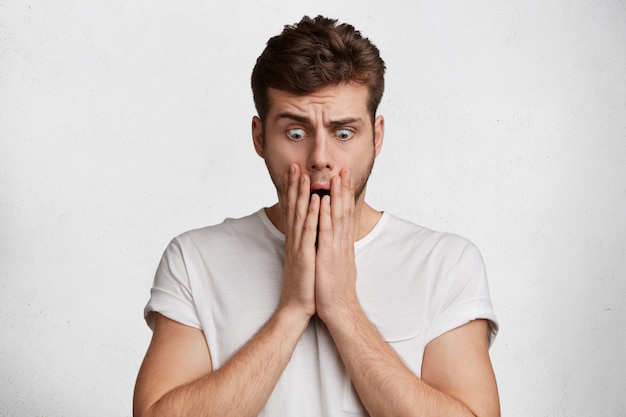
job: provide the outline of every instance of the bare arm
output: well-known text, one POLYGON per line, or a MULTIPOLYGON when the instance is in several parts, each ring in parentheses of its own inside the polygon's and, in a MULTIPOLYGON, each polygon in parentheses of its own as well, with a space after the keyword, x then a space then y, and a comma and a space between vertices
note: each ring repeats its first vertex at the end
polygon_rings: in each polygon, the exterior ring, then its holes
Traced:
POLYGON ((153 417, 170 415, 241 416, 256 416, 263 407, 287 364, 296 345, 309 320, 309 318, 280 310, 248 342, 219 369, 212 371, 210 356, 202 331, 188 327, 159 315, 155 316, 155 327, 153 338, 143 363, 137 380, 134 402, 134 416, 139 417, 153 417))
POLYGON ((422 379, 418 378, 403 362, 390 345, 383 340, 375 327, 365 315, 359 304, 356 293, 356 268, 354 260, 354 188, 347 172, 343 172, 341 176, 333 178, 330 198, 324 197, 320 210, 320 224, 318 258, 316 273, 316 299, 317 313, 329 329, 352 381, 366 409, 372 417, 385 416, 460 416, 497 417, 500 413, 496 383, 488 353, 488 326, 485 320, 474 321, 447 333, 430 342, 425 350, 422 368, 422 379))
POLYGON ((410 371, 391 347, 382 339, 373 325, 363 314, 356 313, 350 326, 337 326, 330 324, 329 328, 361 400, 371 416, 463 416, 496 417, 500 415, 497 387, 488 353, 487 322, 483 320, 474 321, 447 333, 432 341, 425 349, 421 380, 410 371))
POLYGON ((139 373, 135 389, 134 408, 134 417, 155 417, 175 415, 233 416, 257 416, 264 406, 278 381, 311 317, 315 313, 314 284, 315 237, 319 210, 319 199, 317 195, 309 205, 309 179, 301 176, 299 170, 295 167, 285 176, 284 193, 286 201, 282 206, 285 212, 285 260, 282 292, 280 305, 275 313, 256 334, 219 369, 212 370, 210 354, 203 332, 168 319, 156 313, 153 338, 139 373))

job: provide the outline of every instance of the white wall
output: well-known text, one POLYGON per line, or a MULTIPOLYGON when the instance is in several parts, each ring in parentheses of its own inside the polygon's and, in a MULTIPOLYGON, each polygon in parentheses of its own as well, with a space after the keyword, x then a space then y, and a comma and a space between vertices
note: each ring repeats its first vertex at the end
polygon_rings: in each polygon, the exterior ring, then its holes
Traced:
POLYGON ((316 1, 301 2, 277 1, 268 7, 256 2, 163 2, 118 0, 53 2, 0 1, 0 416, 130 416, 133 382, 151 334, 141 318, 155 267, 168 240, 182 231, 251 212, 274 201, 273 191, 261 160, 253 152, 249 131, 253 108, 249 86, 249 73, 267 38, 306 14, 327 14, 353 23, 379 46, 388 66, 387 89, 380 111, 387 119, 386 142, 369 185, 370 203, 427 226, 466 235, 482 249, 502 330, 492 350, 505 416, 623 416, 626 405, 626 276, 626 4, 620 1, 434 2, 316 1))

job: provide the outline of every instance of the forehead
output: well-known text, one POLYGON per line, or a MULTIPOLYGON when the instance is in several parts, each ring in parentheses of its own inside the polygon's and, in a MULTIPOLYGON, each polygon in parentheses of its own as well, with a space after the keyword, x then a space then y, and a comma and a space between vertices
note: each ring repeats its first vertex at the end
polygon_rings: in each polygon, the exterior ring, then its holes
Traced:
POLYGON ((285 91, 272 88, 268 88, 269 108, 268 115, 270 119, 283 112, 292 112, 304 114, 311 114, 322 111, 321 112, 338 116, 352 116, 368 114, 368 101, 369 91, 365 85, 357 84, 343 84, 345 85, 330 86, 305 95, 298 95, 285 91))

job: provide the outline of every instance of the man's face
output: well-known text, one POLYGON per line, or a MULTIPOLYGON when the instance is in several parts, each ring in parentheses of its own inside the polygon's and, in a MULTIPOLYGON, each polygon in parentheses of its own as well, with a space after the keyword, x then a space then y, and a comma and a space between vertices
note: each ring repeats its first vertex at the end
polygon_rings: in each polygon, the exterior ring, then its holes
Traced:
POLYGON ((363 201, 365 187, 375 159, 381 149, 384 130, 384 119, 378 115, 373 124, 367 107, 368 95, 367 87, 362 85, 342 85, 322 89, 309 95, 301 96, 274 89, 269 89, 270 108, 264 122, 255 117, 253 121, 253 138, 257 153, 264 158, 272 180, 280 196, 285 175, 292 163, 299 165, 301 172, 311 178, 311 192, 323 193, 330 189, 330 180, 344 168, 350 169, 355 186, 357 204, 363 201))

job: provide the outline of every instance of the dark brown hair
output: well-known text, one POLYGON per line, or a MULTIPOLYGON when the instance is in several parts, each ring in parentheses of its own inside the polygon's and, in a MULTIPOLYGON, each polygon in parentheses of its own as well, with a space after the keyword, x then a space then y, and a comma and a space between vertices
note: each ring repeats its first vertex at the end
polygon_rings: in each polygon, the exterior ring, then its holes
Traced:
POLYGON ((355 83, 366 85, 369 91, 369 99, 367 105, 373 121, 384 90, 384 79, 385 65, 376 46, 350 24, 337 24, 337 20, 318 16, 312 19, 306 15, 300 22, 294 25, 286 25, 280 35, 270 38, 265 49, 259 57, 253 70, 251 80, 254 101, 259 116, 263 121, 269 109, 268 87, 300 95, 306 95, 326 87, 342 84, 355 83))

